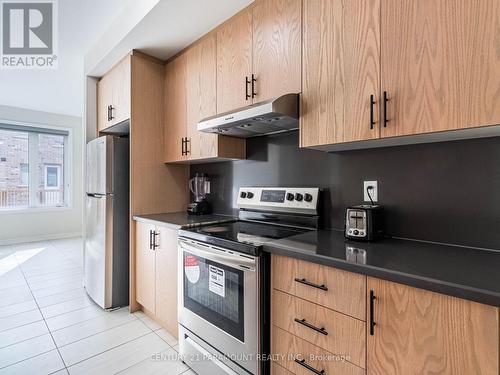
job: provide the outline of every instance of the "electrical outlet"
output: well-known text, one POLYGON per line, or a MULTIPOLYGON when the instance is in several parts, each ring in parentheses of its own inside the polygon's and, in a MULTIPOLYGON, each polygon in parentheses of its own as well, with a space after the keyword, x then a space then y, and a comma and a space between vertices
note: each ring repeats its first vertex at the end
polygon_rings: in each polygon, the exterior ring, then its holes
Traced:
POLYGON ((371 199, 372 197, 373 202, 378 202, 378 182, 376 181, 364 181, 364 201, 366 202, 370 202, 370 199, 367 192, 367 188, 372 185, 373 189, 370 190, 371 199))

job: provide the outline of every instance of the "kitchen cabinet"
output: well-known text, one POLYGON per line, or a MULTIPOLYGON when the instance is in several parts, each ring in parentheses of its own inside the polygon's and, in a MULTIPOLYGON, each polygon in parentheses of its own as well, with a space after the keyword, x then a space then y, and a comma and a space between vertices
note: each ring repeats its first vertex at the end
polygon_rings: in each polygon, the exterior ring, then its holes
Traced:
POLYGON ((472 0, 453 2, 442 0, 373 0, 363 1, 319 0, 304 2, 303 31, 303 56, 300 137, 300 146, 330 151, 354 148, 372 147, 496 135, 499 130, 485 127, 500 124, 500 55, 498 51, 498 26, 500 22, 500 2, 493 0, 486 0, 479 4, 472 0), (449 132, 470 129, 466 132, 449 132))
POLYGON ((380 12, 381 0, 355 0, 346 2, 341 0, 304 1, 302 86, 300 128, 300 147, 306 147, 379 138, 378 107, 380 88, 380 12))
POLYGON ((382 280, 369 277, 367 285, 367 303, 370 320, 376 324, 371 332, 371 324, 367 324, 367 375, 428 374, 432 373, 446 375, 468 375, 472 374, 499 375, 499 313, 498 308, 382 280), (370 314, 370 304, 373 308, 373 314, 370 314))
POLYGON ((254 2, 252 22, 253 26, 252 71, 255 75, 253 103, 262 102, 289 93, 301 93, 301 81, 302 7, 302 0, 258 0, 254 2))
POLYGON ((97 123, 98 131, 102 131, 109 127, 119 123, 130 118, 131 106, 131 55, 127 55, 97 82, 97 123))
POLYGON ((178 320, 177 315, 177 240, 178 236, 177 230, 136 221, 136 299, 151 317, 163 326, 169 333, 177 337, 178 320))
POLYGON ((250 91, 249 82, 252 72, 252 8, 250 7, 233 17, 221 26, 217 31, 217 112, 222 113, 252 104, 252 97, 250 91))
POLYGON ((187 58, 186 54, 182 54, 165 66, 165 156, 165 160, 172 162, 183 161, 187 159, 186 146, 186 132, 187 114, 186 91, 186 78, 187 58))
POLYGON ((136 269, 136 300, 145 308, 154 314, 156 308, 155 299, 156 301, 155 290, 155 276, 156 258, 155 253, 152 247, 152 234, 156 229, 154 225, 136 222, 136 257, 135 261, 136 269))
POLYGON ((232 159, 244 159, 246 155, 246 143, 244 139, 235 138, 197 131, 197 125, 200 120, 216 114, 216 34, 210 34, 185 51, 166 65, 165 92, 165 162, 170 163, 225 160, 232 159))
POLYGON ((217 113, 223 113, 259 102, 271 99, 287 93, 301 93, 301 80, 302 0, 257 0, 254 4, 239 13, 221 26, 217 31, 217 113))
POLYGON ((486 0, 479 2, 471 0, 450 1, 442 0, 383 0, 381 21, 382 29, 381 57, 382 65, 382 90, 388 93, 387 112, 388 123, 381 128, 383 137, 408 135, 500 124, 500 58, 499 47, 500 3, 496 0, 486 0))

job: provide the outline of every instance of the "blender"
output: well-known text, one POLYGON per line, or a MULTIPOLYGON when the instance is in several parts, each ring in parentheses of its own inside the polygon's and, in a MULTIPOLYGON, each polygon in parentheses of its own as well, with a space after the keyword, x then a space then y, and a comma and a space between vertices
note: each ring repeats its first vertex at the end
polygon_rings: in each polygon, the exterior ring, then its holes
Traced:
POLYGON ((212 211, 208 202, 207 203, 206 197, 210 192, 210 182, 208 178, 205 174, 198 174, 197 172, 196 176, 189 180, 189 188, 191 192, 194 196, 194 202, 189 204, 188 203, 187 213, 191 215, 199 215, 208 214, 212 211))

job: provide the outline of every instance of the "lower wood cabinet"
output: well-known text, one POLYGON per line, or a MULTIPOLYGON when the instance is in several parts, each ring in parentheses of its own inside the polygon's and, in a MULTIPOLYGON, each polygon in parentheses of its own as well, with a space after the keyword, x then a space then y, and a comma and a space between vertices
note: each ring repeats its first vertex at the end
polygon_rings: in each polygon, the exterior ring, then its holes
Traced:
POLYGON ((136 222, 136 299, 146 312, 173 336, 177 337, 178 320, 177 315, 177 230, 161 226, 157 226, 141 222, 136 222))
MULTIPOLYGON (((367 289, 362 291, 366 302, 366 322, 336 308, 346 306, 345 302, 335 305, 330 301, 347 298, 345 288, 353 287, 355 292, 358 288, 348 272, 287 257, 272 255, 271 332, 272 375, 307 374, 425 375, 429 374, 450 375, 500 375, 500 309, 495 307, 375 278, 354 274, 362 278, 367 289), (320 299, 311 285, 310 294, 300 292, 295 284, 303 284, 304 280, 328 288, 320 299), (337 275, 344 275, 343 279, 337 275)), ((358 295, 353 292, 353 298, 357 299, 358 295)))
POLYGON ((494 307, 374 278, 368 278, 368 309, 370 304, 370 291, 373 291, 373 316, 369 318, 376 324, 371 335, 369 323, 367 327, 367 370, 369 375, 414 375, 429 374, 452 375, 499 375, 499 309, 494 307))

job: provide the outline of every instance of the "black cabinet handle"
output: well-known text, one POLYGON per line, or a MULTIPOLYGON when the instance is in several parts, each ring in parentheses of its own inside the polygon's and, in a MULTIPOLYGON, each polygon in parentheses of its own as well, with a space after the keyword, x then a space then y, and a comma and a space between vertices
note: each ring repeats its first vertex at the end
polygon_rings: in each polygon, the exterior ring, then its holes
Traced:
POLYGON ((371 131, 373 129, 376 122, 375 123, 374 114, 374 106, 376 102, 375 103, 374 95, 370 95, 370 127, 371 131))
POLYGON ((324 335, 328 335, 328 333, 323 326, 321 329, 309 323, 304 319, 301 319, 295 318, 294 321, 306 327, 311 329, 324 335))
POLYGON ((185 154, 185 138, 183 138, 185 137, 181 138, 181 155, 184 156, 185 154))
POLYGON ((387 122, 388 124, 389 120, 387 117, 387 103, 390 99, 389 100, 387 91, 384 91, 383 94, 384 107, 383 107, 384 125, 384 127, 387 127, 387 122))
POLYGON ((155 250, 156 250, 159 246, 161 246, 156 243, 156 237, 159 236, 159 233, 155 232, 157 231, 152 231, 153 239, 152 249, 155 250))
POLYGON ((254 75, 253 73, 251 76, 251 84, 252 98, 253 98, 258 94, 255 91, 255 83, 257 80, 254 75))
POLYGON ((245 96, 247 101, 248 99, 252 97, 251 96, 248 91, 248 85, 251 83, 249 79, 248 80, 248 76, 246 76, 245 79, 245 96))
POLYGON ((296 278, 295 277, 294 281, 302 284, 310 286, 315 288, 320 289, 324 291, 327 291, 328 289, 324 284, 320 285, 310 282, 303 278, 302 279, 296 278))
POLYGON ((325 374, 325 370, 318 370, 311 366, 306 363, 304 358, 300 360, 298 359, 294 359, 294 361, 308 370, 318 375, 323 375, 325 374))
POLYGON ((108 105, 108 121, 110 121, 114 119, 112 111, 113 111, 114 107, 112 105, 108 105))
POLYGON ((150 230, 149 233, 149 248, 151 251, 153 247, 152 232, 154 231, 150 230))
POLYGON ((370 313, 370 335, 373 336, 374 334, 374 329, 376 325, 376 323, 374 320, 374 300, 375 302, 376 297, 373 290, 370 290, 370 307, 369 305, 370 313))
POLYGON ((191 140, 186 137, 185 140, 185 155, 188 155, 190 152, 190 146, 188 150, 188 144, 189 142, 189 145, 191 140))

